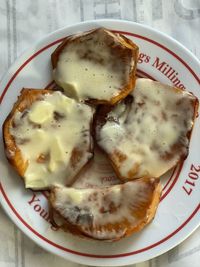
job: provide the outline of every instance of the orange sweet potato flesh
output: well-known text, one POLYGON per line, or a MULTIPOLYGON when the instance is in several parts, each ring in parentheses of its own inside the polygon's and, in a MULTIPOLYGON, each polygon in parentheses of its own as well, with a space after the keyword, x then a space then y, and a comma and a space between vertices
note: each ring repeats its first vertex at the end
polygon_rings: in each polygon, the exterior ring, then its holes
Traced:
MULTIPOLYGON (((132 204, 128 208, 132 209, 132 205, 138 207, 132 210, 132 214, 133 218, 135 218, 134 223, 129 221, 128 219, 122 216, 120 221, 116 222, 111 222, 104 224, 99 223, 99 225, 95 225, 91 224, 88 228, 90 229, 90 234, 84 231, 84 226, 70 223, 67 218, 63 217, 60 212, 56 209, 55 205, 56 197, 56 193, 57 187, 53 188, 50 194, 49 199, 49 203, 51 208, 52 214, 56 215, 63 222, 59 226, 66 231, 70 232, 75 235, 85 238, 96 239, 100 240, 109 241, 117 241, 122 238, 127 237, 143 229, 146 225, 150 223, 154 217, 159 203, 162 189, 159 179, 153 179, 144 178, 130 182, 130 186, 134 186, 134 183, 140 183, 145 184, 144 189, 145 200, 142 200, 133 196, 132 204), (92 234, 98 232, 116 232, 116 237, 109 238, 109 236, 105 236, 100 239, 92 234), (122 235, 117 235, 123 230, 121 229, 125 230, 122 235)), ((110 212, 110 216, 118 210, 112 210, 112 206, 109 212, 110 212)), ((123 184, 119 186, 123 188, 123 184)))
POLYGON ((22 157, 22 154, 20 150, 17 146, 13 137, 10 132, 10 127, 13 127, 14 122, 13 120, 14 116, 17 111, 22 112, 30 107, 33 102, 41 98, 41 96, 48 93, 49 94, 53 92, 54 91, 43 89, 31 89, 23 88, 19 97, 17 101, 14 105, 10 113, 4 122, 3 127, 3 136, 5 152, 7 158, 9 162, 16 170, 21 177, 23 177, 28 165, 28 161, 22 157))

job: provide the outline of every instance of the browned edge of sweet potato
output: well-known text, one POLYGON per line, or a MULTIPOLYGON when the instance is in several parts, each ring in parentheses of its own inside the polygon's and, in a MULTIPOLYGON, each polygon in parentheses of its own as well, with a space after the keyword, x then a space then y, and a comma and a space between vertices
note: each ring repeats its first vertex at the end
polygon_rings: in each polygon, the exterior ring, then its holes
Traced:
POLYGON ((15 114, 17 111, 22 112, 30 107, 30 106, 35 100, 39 99, 41 95, 42 95, 53 92, 51 90, 23 88, 20 95, 19 95, 17 100, 13 106, 11 111, 5 120, 2 127, 3 134, 3 138, 5 153, 9 163, 13 166, 22 178, 28 165, 28 162, 24 159, 23 158, 21 152, 17 146, 13 137, 10 132, 10 127, 12 127, 14 122, 13 123, 13 118, 15 114))
MULTIPOLYGON (((99 105, 95 116, 93 128, 93 134, 95 142, 99 148, 105 155, 109 160, 115 172, 120 179, 125 182, 130 180, 129 178, 123 177, 121 175, 117 165, 116 164, 113 159, 115 157, 121 158, 122 160, 125 155, 121 154, 117 155, 111 155, 105 152, 105 150, 98 145, 97 138, 96 139, 98 129, 102 127, 106 122, 108 113, 111 112, 114 107, 114 106, 103 105, 99 105)), ((187 133, 186 135, 189 141, 190 141, 195 121, 196 116, 197 117, 199 105, 199 101, 197 97, 192 93, 191 92, 187 92, 187 93, 192 95, 191 101, 193 108, 194 112, 193 113, 193 124, 191 128, 187 133)), ((189 152, 189 146, 187 147, 187 151, 185 154, 181 155, 178 161, 172 168, 179 163, 184 161, 187 157, 189 152)), ((174 87, 173 87, 176 92, 181 93, 186 90, 180 88, 174 87)), ((123 101, 129 100, 126 102, 130 102, 129 101, 130 96, 128 95, 123 101)), ((138 178, 142 178, 143 177, 138 177, 138 178)), ((138 179, 137 178, 133 178, 136 179, 138 179)))
MULTIPOLYGON (((52 225, 65 231, 77 236, 81 238, 101 241, 111 242, 118 241, 125 237, 127 237, 141 230, 153 220, 160 200, 162 189, 161 182, 160 184, 160 179, 153 179, 153 181, 148 178, 142 178, 143 182, 148 183, 149 185, 149 198, 147 202, 142 204, 141 210, 138 210, 135 216, 138 217, 137 223, 132 225, 125 220, 127 219, 122 218, 122 223, 125 228, 125 232, 119 237, 114 238, 110 239, 106 238, 99 239, 92 236, 84 232, 81 226, 71 224, 67 219, 62 216, 59 211, 54 208, 56 185, 52 190, 49 196, 49 205, 51 212, 51 219, 52 225), (59 225, 55 222, 54 216, 58 216, 61 220, 63 224, 59 225)), ((112 223, 108 223, 107 225, 101 226, 107 230, 112 229, 112 223)), ((115 230, 120 229, 122 225, 121 226, 120 222, 114 224, 115 230)), ((93 230, 98 230, 97 228, 93 230)), ((93 227, 95 226, 90 226, 93 227)), ((91 230, 92 232, 92 227, 91 230)))
MULTIPOLYGON (((111 30, 111 34, 115 35, 115 36, 121 44, 127 48, 127 51, 130 55, 130 57, 133 57, 135 62, 134 67, 130 73, 129 74, 129 83, 124 86, 121 91, 121 93, 116 96, 112 97, 109 101, 105 100, 90 99, 86 99, 85 102, 87 103, 96 105, 101 104, 113 105, 119 101, 124 98, 133 90, 135 86, 136 76, 136 70, 138 57, 139 53, 139 49, 137 45, 132 42, 131 40, 120 34, 114 34, 111 30)), ((56 68, 59 57, 60 54, 68 43, 75 40, 83 35, 86 36, 103 29, 109 33, 109 30, 102 28, 97 28, 86 32, 68 36, 63 41, 54 51, 51 56, 51 61, 53 69, 55 69, 56 68)))

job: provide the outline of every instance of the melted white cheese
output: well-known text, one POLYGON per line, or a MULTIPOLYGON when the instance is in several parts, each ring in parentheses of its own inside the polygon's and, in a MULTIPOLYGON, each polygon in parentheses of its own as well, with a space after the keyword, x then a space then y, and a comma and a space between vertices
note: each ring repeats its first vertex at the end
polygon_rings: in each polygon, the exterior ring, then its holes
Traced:
MULTIPOLYGON (((125 57, 125 63, 120 57, 119 51, 114 55, 112 51, 112 47, 109 47, 107 43, 110 36, 103 31, 99 31, 90 36, 83 37, 80 42, 76 42, 68 43, 64 49, 60 53, 56 68, 53 71, 54 80, 63 88, 66 94, 80 100, 91 99, 106 100, 108 101, 112 98, 120 93, 121 88, 129 82, 129 74, 132 70, 134 65, 134 59, 131 57, 125 57)), ((116 42, 116 36, 112 38, 113 43, 116 42)), ((126 48, 121 45, 122 51, 126 48)), ((117 47, 120 47, 119 42, 117 47)))
POLYGON ((108 118, 114 118, 114 120, 108 120, 102 128, 97 133, 98 144, 112 157, 113 153, 117 151, 123 154, 126 158, 119 163, 119 170, 120 174, 124 179, 141 177, 145 176, 156 177, 160 176, 177 163, 181 155, 187 155, 187 150, 189 143, 187 136, 187 132, 191 130, 193 124, 194 110, 193 106, 194 96, 185 91, 181 91, 172 87, 158 83, 148 79, 137 79, 135 88, 132 94, 133 98, 133 102, 127 105, 123 102, 119 104, 108 114, 108 118), (137 173, 130 173, 134 168, 137 173), (178 143, 178 147, 173 149, 178 143))
POLYGON ((50 187, 54 182, 58 182, 62 184, 70 184, 77 173, 85 164, 92 155, 89 151, 90 145, 90 124, 93 114, 93 110, 87 105, 78 103, 59 92, 53 92, 55 93, 43 95, 40 100, 35 101, 27 111, 26 109, 23 113, 19 112, 16 113, 13 119, 16 127, 9 129, 15 140, 17 146, 20 150, 24 160, 28 161, 28 166, 24 174, 25 184, 27 188, 37 189, 50 187), (74 149, 78 149, 82 154, 76 161, 76 166, 72 165, 73 151, 74 149))
POLYGON ((53 191, 53 207, 71 224, 79 226, 84 233, 94 238, 103 239, 116 239, 122 237, 126 231, 128 227, 133 227, 142 221, 146 221, 148 216, 148 212, 155 190, 158 190, 154 183, 154 179, 147 181, 139 180, 132 182, 128 182, 121 185, 115 185, 110 187, 99 189, 83 189, 67 188, 59 186, 56 186, 53 191), (123 225, 123 222, 126 222, 126 227, 122 226, 116 230, 115 224, 123 225), (139 212, 141 215, 141 210, 144 214, 142 218, 137 215, 139 212), (110 227, 106 228, 108 224, 110 227))

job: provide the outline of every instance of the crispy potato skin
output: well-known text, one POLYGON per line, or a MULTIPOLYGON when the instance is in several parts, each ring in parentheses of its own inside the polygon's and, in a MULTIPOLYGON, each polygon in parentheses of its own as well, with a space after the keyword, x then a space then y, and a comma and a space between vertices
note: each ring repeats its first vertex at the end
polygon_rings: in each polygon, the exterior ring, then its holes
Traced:
MULTIPOLYGON (((124 36, 120 34, 115 34, 116 38, 118 38, 118 41, 126 48, 127 48, 125 53, 129 54, 130 57, 133 57, 135 62, 133 70, 129 73, 129 83, 122 88, 120 94, 117 95, 108 100, 86 99, 85 102, 96 105, 100 104, 113 105, 119 101, 124 98, 132 91, 135 86, 136 76, 136 68, 137 64, 136 63, 138 58, 139 50, 138 46, 135 44, 130 40, 124 36)), ((65 47, 71 42, 77 41, 78 43, 78 38, 82 36, 81 34, 77 34, 66 37, 64 40, 55 50, 52 54, 51 57, 51 61, 53 69, 55 69, 57 65, 59 57, 59 56, 65 47)), ((101 28, 97 28, 97 29, 89 31, 84 33, 84 35, 88 35, 104 30, 109 34, 109 31, 105 29, 101 28)), ((114 48, 116 49, 116 54, 118 49, 120 48, 114 48)))

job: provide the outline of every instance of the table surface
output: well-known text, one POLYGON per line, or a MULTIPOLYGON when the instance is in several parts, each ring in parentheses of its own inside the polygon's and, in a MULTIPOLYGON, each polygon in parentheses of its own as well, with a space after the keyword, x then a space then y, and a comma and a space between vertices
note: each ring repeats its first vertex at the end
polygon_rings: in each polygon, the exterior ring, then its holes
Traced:
MULTIPOLYGON (((34 42, 43 37, 47 34, 65 26, 82 21, 94 19, 108 18, 117 19, 123 19, 149 25, 156 29, 166 33, 182 43, 200 59, 200 0, 93 0, 47 0, 43 1, 21 0, 0 0, 0 35, 1 39, 0 60, 0 78, 6 72, 9 67, 20 54, 34 42)), ((73 267, 84 266, 67 261, 45 251, 28 238, 13 224, 0 207, 0 267, 58 267, 69 266, 73 267)), ((168 266, 171 267, 183 267, 190 266, 195 267, 199 266, 200 256, 200 228, 198 228, 190 237, 181 244, 168 252, 152 260, 129 266, 144 267, 168 266)))

